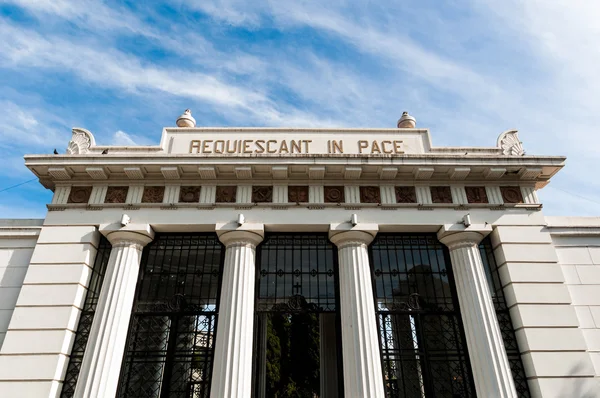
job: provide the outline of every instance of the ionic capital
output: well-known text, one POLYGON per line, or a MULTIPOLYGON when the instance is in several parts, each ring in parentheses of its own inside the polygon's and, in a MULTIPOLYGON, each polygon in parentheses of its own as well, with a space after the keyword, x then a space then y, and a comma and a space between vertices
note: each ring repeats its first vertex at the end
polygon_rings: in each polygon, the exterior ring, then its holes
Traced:
POLYGON ((263 241, 264 237, 264 225, 259 223, 247 223, 240 225, 236 223, 221 223, 216 225, 216 230, 219 240, 227 247, 234 245, 249 245, 255 247, 263 241))
POLYGON ((100 225, 99 231, 107 238, 113 247, 138 245, 140 249, 144 247, 154 239, 154 232, 149 224, 130 224, 123 226, 119 223, 114 223, 112 224, 106 224, 100 225))
POLYGON ((451 224, 449 225, 443 225, 437 233, 438 240, 445 245, 451 250, 463 247, 469 247, 478 245, 483 239, 486 236, 492 231, 492 227, 488 224, 474 225, 467 227, 461 224, 451 224))

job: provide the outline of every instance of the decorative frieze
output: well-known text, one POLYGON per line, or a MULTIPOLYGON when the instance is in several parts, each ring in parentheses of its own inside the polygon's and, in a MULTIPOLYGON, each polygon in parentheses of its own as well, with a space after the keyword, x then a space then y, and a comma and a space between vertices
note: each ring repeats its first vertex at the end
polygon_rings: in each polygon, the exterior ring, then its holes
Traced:
POLYGON ((344 187, 334 187, 326 186, 328 187, 324 187, 324 189, 325 203, 343 203, 344 201, 344 187))
POLYGON ((417 203, 417 200, 415 187, 411 186, 395 186, 395 191, 396 203, 417 203))
POLYGON ((144 189, 141 202, 144 203, 162 203, 165 191, 165 186, 145 186, 144 189))
POLYGON ((380 190, 378 186, 360 186, 360 203, 381 203, 381 195, 380 190))
POLYGON ((448 186, 430 186, 431 197, 432 203, 436 203, 449 204, 453 203, 452 198, 451 188, 448 186))
POLYGON ((201 187, 199 186, 182 186, 180 189, 179 198, 179 202, 184 203, 198 203, 200 199, 200 195, 201 187))
POLYGON ((72 186, 68 199, 67 203, 78 204, 87 204, 90 198, 92 190, 92 186, 72 186))
POLYGON ((126 203, 127 194, 128 194, 129 187, 125 186, 109 186, 107 189, 106 195, 103 203, 126 203))
POLYGON ((293 203, 309 203, 309 186, 288 186, 288 202, 293 203))
POLYGON ((479 204, 488 203, 488 200, 485 187, 477 187, 469 186, 465 187, 465 191, 468 203, 473 204, 479 204))
POLYGON ((344 186, 324 186, 324 203, 344 203, 344 186))
POLYGON ((522 193, 520 187, 516 186, 501 186, 500 189, 504 203, 511 204, 522 203, 524 202, 522 193))
POLYGON ((272 203, 273 199, 273 186, 252 186, 252 203, 272 203))
POLYGON ((237 186, 216 186, 216 198, 215 203, 236 203, 237 186))

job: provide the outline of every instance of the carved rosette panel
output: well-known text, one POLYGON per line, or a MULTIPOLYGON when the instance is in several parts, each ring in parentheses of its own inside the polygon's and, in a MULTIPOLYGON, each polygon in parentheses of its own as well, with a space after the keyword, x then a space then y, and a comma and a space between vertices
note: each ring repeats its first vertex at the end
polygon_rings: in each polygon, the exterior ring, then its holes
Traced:
POLYGON ((128 186, 110 186, 107 190, 104 203, 125 203, 128 191, 128 186))
POLYGON ((508 203, 513 204, 518 203, 522 203, 524 202, 522 194, 520 187, 516 186, 505 186, 500 188, 501 192, 504 203, 508 203))
POLYGON ((67 203, 81 204, 82 203, 88 203, 89 199, 91 195, 92 187, 90 186, 72 186, 70 192, 67 203))
POLYGON ((184 203, 198 203, 200 198, 200 191, 201 187, 197 186, 182 186, 180 189, 179 202, 184 203))
POLYGON ((486 192, 485 187, 465 187, 465 190, 468 203, 475 203, 473 204, 482 203, 489 203, 486 192))
POLYGON ((360 203, 381 203, 380 189, 376 186, 360 186, 360 203))
POLYGON ((432 199, 432 203, 443 203, 445 204, 452 203, 452 197, 451 190, 449 186, 434 186, 429 188, 430 190, 432 199))
POLYGON ((308 186, 288 186, 288 202, 293 203, 308 203, 309 199, 309 190, 308 186))
POLYGON ((396 203, 417 203, 415 187, 407 186, 400 187, 395 187, 396 203))
POLYGON ((164 197, 165 187, 163 186, 150 186, 145 188, 142 197, 142 203, 162 203, 164 197))
POLYGON ((271 203, 273 195, 273 186, 252 186, 252 203, 271 203))
POLYGON ((216 186, 216 203, 235 203, 236 201, 237 186, 216 186))
POLYGON ((325 203, 344 203, 344 186, 324 186, 324 199, 325 203))

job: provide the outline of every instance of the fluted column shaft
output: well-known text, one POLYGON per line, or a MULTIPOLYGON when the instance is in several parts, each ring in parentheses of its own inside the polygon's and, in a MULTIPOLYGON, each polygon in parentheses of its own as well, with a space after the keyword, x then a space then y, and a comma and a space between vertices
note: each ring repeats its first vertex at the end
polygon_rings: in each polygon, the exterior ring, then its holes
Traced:
POLYGON ((219 310, 217 333, 215 343, 215 351, 211 390, 211 398, 250 398, 252 389, 252 365, 253 329, 256 275, 255 270, 255 255, 256 247, 263 239, 262 231, 244 231, 236 230, 222 233, 219 237, 226 247, 219 310))
POLYGON ((106 236, 113 246, 111 251, 87 345, 83 359, 80 373, 74 396, 80 398, 114 397, 117 390, 118 383, 135 293, 143 247, 153 239, 153 231, 147 226, 136 231, 132 229, 128 230, 109 232, 106 236))
POLYGON ((477 232, 465 232, 438 234, 441 242, 448 246, 450 254, 462 319, 464 326, 477 395, 483 397, 495 397, 500 398, 517 397, 509 362, 506 353, 495 310, 478 246, 484 235, 477 232))
POLYGON ((374 298, 367 246, 372 240, 376 232, 372 230, 368 232, 358 230, 360 224, 356 228, 342 232, 330 232, 330 239, 338 248, 341 323, 343 362, 344 388, 346 397, 366 397, 375 398, 384 397, 383 380, 374 298))

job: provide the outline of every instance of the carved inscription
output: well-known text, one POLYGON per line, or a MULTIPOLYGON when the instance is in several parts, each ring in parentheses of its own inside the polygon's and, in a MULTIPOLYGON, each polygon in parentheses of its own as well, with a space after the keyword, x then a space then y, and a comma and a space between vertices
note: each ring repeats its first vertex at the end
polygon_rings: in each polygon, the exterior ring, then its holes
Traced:
POLYGON ((325 203, 344 203, 344 186, 324 186, 324 199, 325 203))
POLYGON ((162 203, 164 197, 165 187, 163 186, 148 186, 144 187, 144 191, 142 197, 142 203, 162 203))
POLYGON ((216 186, 216 203, 235 203, 236 201, 237 186, 216 186))
POLYGON ((435 186, 430 188, 431 194, 433 204, 434 203, 452 203, 452 197, 451 190, 449 186, 435 186))
POLYGON ((271 203, 273 194, 273 186, 252 186, 252 203, 271 203))
POLYGON ((503 200, 506 203, 514 204, 517 203, 522 203, 524 202, 522 194, 520 187, 516 186, 505 186, 500 188, 503 200))
POLYGON ((308 186, 288 186, 288 202, 293 203, 308 203, 309 199, 309 190, 308 186))
POLYGON ((375 186, 360 186, 360 199, 361 203, 381 203, 380 191, 379 187, 375 186))
POLYGON ((128 191, 128 186, 111 186, 108 187, 104 203, 125 203, 128 191))
POLYGON ((68 199, 68 203, 88 203, 89 199, 91 195, 92 187, 90 186, 72 186, 68 199))
POLYGON ((416 194, 415 187, 409 186, 402 186, 398 187, 395 187, 396 201, 398 203, 415 203, 417 202, 416 198, 416 194))
POLYGON ((179 202, 186 203, 198 203, 200 196, 200 191, 201 187, 197 186, 182 186, 180 189, 179 202))
POLYGON ((189 154, 224 155, 276 154, 281 155, 322 153, 335 154, 344 154, 344 151, 350 149, 350 153, 382 155, 389 154, 401 154, 405 153, 403 140, 358 140, 348 143, 344 143, 344 140, 328 140, 326 143, 326 148, 312 148, 312 140, 303 139, 281 140, 260 140, 249 139, 245 140, 191 140, 189 146, 189 154))
POLYGON ((486 192, 485 187, 465 187, 465 190, 468 204, 469 203, 488 203, 488 200, 486 192))

